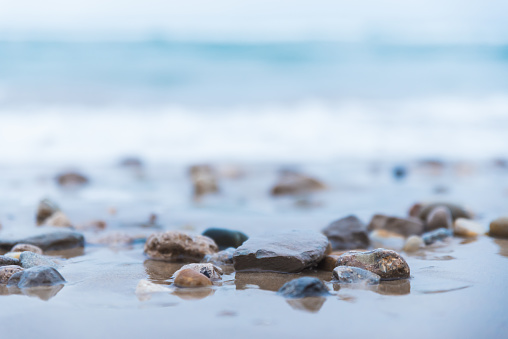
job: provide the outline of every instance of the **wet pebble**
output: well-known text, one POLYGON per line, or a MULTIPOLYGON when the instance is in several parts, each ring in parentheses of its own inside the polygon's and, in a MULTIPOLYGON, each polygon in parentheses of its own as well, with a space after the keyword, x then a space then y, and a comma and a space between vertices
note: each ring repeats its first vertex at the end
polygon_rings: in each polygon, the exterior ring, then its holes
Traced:
POLYGON ((344 218, 342 218, 333 222, 322 231, 327 237, 331 245, 332 249, 351 249, 369 247, 370 244, 367 227, 363 222, 354 215, 351 215, 344 218))
POLYGON ((299 272, 306 268, 317 265, 323 258, 328 247, 328 239, 321 233, 311 231, 296 230, 287 232, 273 233, 258 237, 252 237, 236 250, 233 257, 235 270, 240 271, 257 271, 294 272, 299 272))
POLYGON ((452 229, 453 224, 452 217, 450 210, 446 207, 442 206, 438 206, 433 209, 427 216, 425 228, 426 232, 430 231, 435 230, 442 228, 448 229, 452 229))
POLYGON ((382 280, 388 280, 408 278, 410 277, 410 268, 406 261, 395 251, 384 249, 377 249, 372 251, 362 252, 357 252, 351 251, 344 254, 339 257, 337 263, 338 266, 350 266, 365 269, 380 276, 382 280))
POLYGON ((23 271, 23 268, 17 265, 8 265, 4 266, 0 266, 0 284, 6 284, 13 274, 23 271))
POLYGON ((233 255, 236 249, 231 247, 213 254, 206 255, 203 260, 203 262, 212 263, 216 265, 232 265, 233 263, 233 255))
POLYGON ((50 232, 20 239, 0 239, 0 249, 9 250, 14 246, 21 243, 34 245, 40 248, 44 251, 51 250, 61 250, 75 248, 84 246, 84 239, 83 235, 77 232, 61 230, 63 231, 50 232))
POLYGON ((68 217, 61 211, 58 211, 45 220, 42 226, 64 227, 68 227, 69 228, 73 227, 72 223, 68 217))
POLYGON ((450 229, 440 228, 423 234, 422 237, 423 240, 426 245, 430 245, 436 242, 437 241, 443 240, 453 235, 453 233, 450 229))
POLYGON ((16 265, 20 266, 21 264, 19 260, 4 255, 0 255, 0 266, 16 265))
POLYGON ((402 249, 405 243, 405 237, 397 233, 388 231, 383 229, 379 229, 371 232, 369 236, 373 247, 376 248, 387 248, 391 249, 398 250, 402 249))
POLYGON ((19 261, 20 254, 23 252, 7 252, 9 253, 5 253, 4 256, 7 257, 14 259, 18 259, 19 261))
POLYGON ((408 253, 413 252, 415 252, 422 248, 426 247, 425 246, 424 240, 420 236, 414 235, 409 237, 406 241, 404 245, 403 250, 408 253))
POLYGON ((8 281, 8 286, 16 286, 19 288, 27 288, 41 286, 50 286, 58 284, 62 284, 66 281, 62 276, 57 270, 52 267, 44 266, 37 266, 15 273, 8 281))
POLYGON ((379 229, 383 229, 392 232, 397 233, 405 237, 413 235, 419 235, 423 233, 424 229, 424 224, 420 220, 415 218, 409 219, 387 216, 378 214, 373 216, 369 224, 368 229, 370 231, 379 229))
POLYGON ((423 204, 419 214, 419 218, 424 221, 427 220, 428 215, 437 207, 445 207, 450 211, 453 220, 460 218, 472 219, 472 213, 467 210, 461 206, 454 204, 442 202, 437 202, 439 203, 423 204))
POLYGON ((324 283, 320 279, 313 277, 302 277, 290 281, 286 283, 279 289, 277 293, 287 298, 299 298, 314 297, 325 296, 330 294, 328 289, 324 283))
POLYGON ((280 173, 280 176, 277 182, 271 190, 271 194, 274 196, 289 195, 306 195, 318 191, 326 189, 326 185, 316 179, 300 173, 293 171, 289 170, 285 170, 280 173))
POLYGON ((59 185, 62 186, 79 186, 87 184, 89 180, 86 176, 78 172, 66 172, 60 174, 56 176, 56 180, 59 185))
POLYGON ((177 275, 178 276, 180 272, 187 269, 191 269, 195 271, 204 275, 213 281, 214 280, 221 280, 222 278, 223 273, 222 269, 210 263, 192 263, 194 264, 189 264, 185 265, 177 271, 176 271, 173 276, 175 279, 177 275))
POLYGON ((190 235, 186 233, 178 231, 169 231, 162 233, 156 233, 149 236, 145 244, 144 250, 147 255, 154 259, 177 260, 187 259, 200 260, 204 258, 207 255, 218 252, 218 248, 214 241, 206 236, 196 235, 190 235))
POLYGON ((489 235, 493 237, 506 238, 508 238, 508 217, 502 217, 495 220, 490 223, 489 235))
POLYGON ((458 218, 454 223, 454 235, 462 237, 475 237, 481 235, 485 233, 484 227, 480 224, 476 222, 469 219, 462 218, 458 218))
POLYGON ((176 276, 174 280, 174 285, 181 287, 204 287, 212 285, 212 281, 208 277, 203 274, 198 272, 193 269, 184 269, 179 272, 176 276))
POLYGON ((333 271, 333 278, 340 283, 365 283, 371 285, 375 284, 379 284, 380 280, 380 276, 367 270, 358 267, 338 266, 333 271))
POLYGON ((45 221, 47 219, 51 216, 58 211, 60 211, 60 209, 57 204, 52 201, 48 199, 44 199, 39 202, 39 203, 36 215, 36 219, 37 225, 42 225, 45 221))
POLYGON ((208 165, 195 165, 190 167, 189 171, 193 186, 193 195, 195 200, 199 200, 204 195, 217 193, 219 190, 217 176, 214 169, 208 165))
POLYGON ((231 247, 236 248, 242 245, 249 237, 243 233, 239 231, 230 230, 221 228, 210 228, 205 230, 202 235, 206 236, 214 240, 220 250, 223 250, 231 247))
POLYGON ((45 266, 52 267, 56 268, 58 265, 52 260, 42 255, 31 252, 25 251, 27 252, 22 252, 19 259, 21 263, 22 267, 26 269, 38 266, 45 266))
POLYGON ((11 250, 11 252, 26 252, 24 251, 32 252, 37 254, 41 254, 44 252, 38 247, 33 245, 27 244, 16 244, 11 250))

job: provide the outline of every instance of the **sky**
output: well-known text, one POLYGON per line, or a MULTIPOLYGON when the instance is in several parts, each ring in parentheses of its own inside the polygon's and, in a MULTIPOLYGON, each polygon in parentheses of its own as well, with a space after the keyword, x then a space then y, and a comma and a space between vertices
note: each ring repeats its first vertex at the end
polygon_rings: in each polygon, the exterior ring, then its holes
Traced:
POLYGON ((384 41, 414 43, 447 43, 508 44, 508 0, 316 0, 312 1, 292 0, 188 0, 184 1, 178 0, 45 0, 0 0, 0 39, 28 39, 48 37, 78 39, 134 39, 150 37, 207 40, 299 40, 384 41))

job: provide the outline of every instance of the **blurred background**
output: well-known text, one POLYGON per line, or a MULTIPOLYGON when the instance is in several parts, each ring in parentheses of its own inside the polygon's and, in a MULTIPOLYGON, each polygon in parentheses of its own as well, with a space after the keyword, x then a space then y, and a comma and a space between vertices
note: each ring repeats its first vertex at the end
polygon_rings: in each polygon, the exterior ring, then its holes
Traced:
POLYGON ((508 2, 501 0, 330 1, 196 0, 184 1, 163 0, 99 1, 28 0, 16 1, 0 0, 0 161, 4 164, 59 164, 63 166, 116 161, 120 157, 133 154, 153 162, 191 163, 197 161, 262 161, 331 162, 346 158, 373 159, 402 159, 435 158, 481 160, 506 156, 508 120, 508 2))

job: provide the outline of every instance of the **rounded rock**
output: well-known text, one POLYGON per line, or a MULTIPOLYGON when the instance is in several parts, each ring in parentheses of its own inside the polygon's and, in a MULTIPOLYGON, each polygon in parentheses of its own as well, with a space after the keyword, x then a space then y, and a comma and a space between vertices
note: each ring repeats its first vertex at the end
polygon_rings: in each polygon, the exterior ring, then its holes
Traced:
POLYGON ((382 229, 396 233, 406 237, 413 235, 421 235, 424 231, 424 225, 419 219, 415 218, 407 218, 409 219, 388 216, 379 214, 373 216, 368 226, 368 230, 371 231, 379 229, 382 229))
POLYGON ((493 237, 506 238, 508 238, 508 217, 503 217, 495 220, 490 223, 489 235, 493 237))
POLYGON ((23 268, 27 269, 38 266, 46 266, 55 268, 58 266, 55 262, 48 258, 42 255, 31 252, 25 251, 27 252, 22 252, 19 258, 20 261, 23 268))
POLYGON ((380 276, 367 270, 361 268, 355 267, 341 266, 337 266, 333 271, 333 278, 340 283, 365 283, 370 285, 379 284, 380 280, 380 276))
POLYGON ((464 208, 460 206, 455 204, 438 202, 438 203, 425 204, 421 209, 419 214, 419 218, 424 221, 426 220, 429 214, 434 208, 439 207, 447 207, 450 212, 452 216, 453 220, 460 218, 472 219, 472 215, 469 211, 464 208))
POLYGON ((8 281, 11 277, 13 275, 16 273, 23 271, 23 268, 17 265, 7 265, 5 266, 1 266, 0 269, 0 284, 4 284, 8 282, 8 281))
POLYGON ((243 244, 248 238, 248 236, 241 232, 237 231, 219 228, 209 228, 201 234, 210 238, 215 241, 216 245, 218 246, 220 250, 223 250, 230 247, 237 248, 243 244))
POLYGON ((0 267, 5 266, 11 265, 15 265, 20 266, 21 264, 19 260, 19 259, 3 255, 0 255, 0 267))
POLYGON ((286 283, 281 287, 277 293, 287 298, 297 298, 316 297, 329 295, 329 291, 325 284, 319 279, 314 277, 302 277, 290 281, 286 283))
POLYGON ((149 236, 145 244, 144 250, 147 255, 154 259, 171 260, 194 259, 201 260, 205 256, 217 252, 218 248, 212 239, 205 236, 198 235, 192 236, 180 231, 168 231, 166 232, 153 234, 149 236))
POLYGON ((60 209, 57 204, 48 199, 42 199, 39 204, 37 210, 36 219, 37 225, 42 225, 46 219, 47 219, 56 212, 60 210, 60 209))
POLYGON ((69 219, 63 212, 59 211, 55 212, 55 213, 45 220, 42 226, 64 227, 66 227, 70 228, 73 227, 72 223, 69 219))
POLYGON ((349 250, 357 248, 369 247, 370 244, 367 227, 363 222, 354 215, 351 215, 333 222, 322 231, 327 237, 331 245, 332 249, 336 250, 339 249, 344 249, 349 250))
POLYGON ((485 233, 484 227, 480 224, 476 222, 469 219, 462 218, 458 218, 454 223, 454 235, 462 237, 475 237, 481 235, 485 233))
POLYGON ((420 249, 425 247, 425 244, 423 240, 420 236, 414 235, 407 239, 405 244, 403 248, 404 251, 408 253, 417 251, 420 249))
POLYGON ((401 256, 395 251, 384 249, 377 249, 372 251, 362 252, 358 252, 350 251, 340 256, 337 261, 337 266, 350 266, 365 269, 380 276, 382 280, 389 280, 409 278, 410 276, 410 270, 409 266, 402 256, 401 256))
POLYGON ((437 241, 443 240, 453 235, 453 232, 449 229, 444 228, 440 228, 423 234, 422 237, 423 240, 426 245, 430 245, 436 242, 437 241))
POLYGON ((431 231, 442 228, 448 229, 452 229, 453 225, 452 215, 450 211, 447 207, 442 206, 438 206, 431 211, 428 215, 426 221, 426 228, 425 226, 426 231, 431 231))
POLYGON ((26 269, 20 272, 15 273, 8 281, 8 286, 16 286, 19 288, 27 288, 41 286, 50 286, 59 284, 63 284, 65 280, 57 270, 51 267, 45 266, 38 266, 28 269, 26 269))
POLYGON ((178 276, 180 272, 187 269, 191 269, 206 276, 207 277, 212 280, 221 280, 222 278, 223 273, 222 269, 210 263, 195 263, 191 264, 185 265, 184 266, 174 273, 173 278, 174 277, 178 276))
POLYGON ((174 280, 174 285, 181 287, 204 287, 212 285, 212 281, 207 277, 203 274, 199 273, 192 269, 185 269, 181 270, 174 280))
POLYGON ((26 251, 42 255, 43 251, 38 247, 33 245, 27 244, 20 244, 22 243, 15 245, 11 250, 11 252, 24 252, 26 251))
POLYGON ((228 248, 226 249, 213 254, 207 255, 204 257, 203 262, 210 263, 212 263, 216 265, 232 265, 233 263, 233 256, 236 249, 234 248, 228 248))

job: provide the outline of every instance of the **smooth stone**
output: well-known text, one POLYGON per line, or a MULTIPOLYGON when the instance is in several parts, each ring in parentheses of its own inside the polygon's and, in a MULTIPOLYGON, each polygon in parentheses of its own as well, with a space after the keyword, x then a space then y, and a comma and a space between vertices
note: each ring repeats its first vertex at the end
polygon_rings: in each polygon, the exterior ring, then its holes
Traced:
POLYGON ((418 251, 420 249, 425 247, 425 244, 423 240, 420 236, 414 235, 408 238, 403 248, 404 251, 409 253, 418 251))
POLYGON ((472 214, 468 211, 462 207, 458 205, 449 203, 437 202, 439 203, 424 204, 419 214, 419 218, 424 221, 426 220, 431 211, 435 208, 440 206, 448 208, 452 216, 452 219, 455 220, 459 218, 463 218, 470 219, 472 218, 472 214))
POLYGON ((69 231, 61 231, 51 232, 25 238, 14 240, 4 239, 0 239, 0 250, 10 250, 14 246, 21 243, 34 245, 40 248, 44 251, 53 250, 61 250, 75 248, 84 246, 84 236, 77 232, 69 231))
POLYGON ((58 205, 52 201, 48 199, 44 199, 39 202, 39 203, 36 215, 36 219, 37 225, 42 225, 46 219, 47 219, 52 215, 58 211, 60 211, 60 209, 58 205))
POLYGON ((452 216, 450 210, 446 207, 442 206, 438 206, 433 209, 427 216, 425 228, 426 232, 442 228, 448 229, 452 229, 453 223, 452 216))
POLYGON ((421 235, 424 231, 424 224, 418 219, 408 219, 393 217, 378 214, 373 216, 368 226, 368 230, 371 231, 379 229, 382 229, 403 235, 404 237, 408 237, 412 235, 421 235))
POLYGON ((453 231, 449 230, 451 229, 440 228, 429 232, 423 233, 422 238, 425 244, 428 245, 435 243, 436 241, 443 240, 453 235, 453 231))
POLYGON ((180 271, 174 280, 174 285, 181 287, 204 287, 212 285, 212 282, 208 277, 203 274, 198 272, 193 269, 185 269, 180 271))
POLYGON ((65 172, 67 173, 62 173, 56 176, 56 180, 60 186, 78 186, 88 184, 89 180, 86 176, 80 173, 76 172, 65 172))
POLYGON ((8 265, 4 266, 0 266, 0 284, 4 284, 8 282, 8 281, 11 277, 13 275, 16 273, 23 271, 23 268, 17 265, 8 265))
POLYGON ((8 282, 8 286, 16 286, 19 288, 27 288, 41 286, 50 286, 63 283, 66 281, 57 270, 52 267, 44 266, 36 266, 19 272, 12 275, 8 282))
POLYGON ((493 237, 508 238, 508 217, 502 217, 497 219, 496 219, 490 223, 489 235, 493 237))
POLYGON ((189 172, 192 181, 193 187, 193 195, 195 200, 199 200, 203 195, 218 193, 219 191, 219 187, 217 177, 215 171, 211 166, 207 165, 195 165, 190 167, 189 172))
POLYGON ((337 264, 337 260, 339 256, 340 255, 336 255, 330 254, 331 255, 326 255, 319 263, 317 267, 318 269, 331 272, 335 268, 337 264))
POLYGON ((44 221, 44 222, 41 226, 65 227, 69 228, 73 227, 72 223, 66 215, 62 212, 61 211, 57 211, 52 215, 44 221))
POLYGON ((325 296, 330 294, 328 289, 324 283, 318 278, 312 277, 302 277, 290 281, 286 283, 281 287, 277 293, 287 298, 299 298, 314 297, 325 296))
POLYGON ((277 182, 271 190, 271 194, 274 196, 289 195, 306 195, 314 192, 319 191, 326 189, 326 185, 320 181, 314 178, 289 170, 286 170, 281 172, 280 176, 277 182))
POLYGON ((405 237, 397 233, 388 231, 383 229, 379 229, 372 231, 369 235, 373 248, 387 248, 391 249, 398 250, 402 249, 406 241, 405 237))
POLYGON ((389 280, 409 278, 410 276, 410 269, 406 261, 395 251, 384 249, 377 249, 372 251, 362 252, 347 252, 339 257, 337 263, 338 266, 350 266, 365 269, 380 276, 382 280, 389 280))
POLYGON ((149 236, 145 244, 144 250, 147 255, 153 259, 174 260, 190 259, 195 260, 200 260, 204 258, 204 256, 217 252, 218 248, 214 241, 206 236, 196 235, 192 235, 179 231, 167 231, 163 233, 156 233, 149 236))
POLYGON ((7 252, 9 253, 5 253, 4 256, 14 259, 18 259, 19 261, 19 258, 22 252, 7 252))
POLYGON ((237 231, 219 228, 209 228, 202 233, 202 235, 206 236, 214 240, 214 241, 221 251, 230 247, 237 248, 243 244, 248 238, 248 236, 241 232, 237 231))
POLYGON ((231 247, 231 248, 226 249, 213 254, 207 255, 204 257, 203 262, 212 263, 216 265, 232 265, 233 263, 233 256, 236 249, 231 247))
POLYGON ((416 203, 412 205, 409 210, 408 213, 409 216, 415 218, 419 218, 420 213, 423 207, 424 206, 420 203, 416 203))
POLYGON ((379 284, 380 280, 380 276, 367 270, 357 267, 339 266, 334 269, 332 274, 334 279, 341 283, 365 283, 370 285, 379 284))
POLYGON ((174 273, 173 278, 177 278, 175 277, 182 271, 187 269, 191 269, 206 276, 207 277, 212 280, 221 280, 222 278, 223 273, 222 269, 210 263, 192 263, 194 264, 190 264, 184 265, 184 266, 174 273))
POLYGON ((28 244, 16 244, 11 250, 11 252, 26 252, 24 251, 32 252, 37 254, 41 254, 43 253, 42 249, 36 246, 28 244))
POLYGON ((351 215, 333 222, 322 231, 327 237, 330 242, 332 249, 336 250, 339 249, 344 249, 348 250, 358 248, 369 247, 370 243, 367 227, 363 222, 353 215, 351 215))
POLYGON ((138 294, 145 294, 161 292, 167 292, 172 290, 168 287, 160 284, 156 284, 144 279, 141 279, 136 287, 135 293, 138 294))
POLYGON ((21 253, 20 258, 19 257, 22 267, 26 269, 38 266, 47 266, 56 268, 58 265, 53 261, 42 255, 31 252, 26 251, 26 252, 21 253))
POLYGON ((233 256, 235 271, 265 271, 286 272, 290 273, 295 272, 299 272, 306 268, 317 265, 323 258, 328 245, 328 239, 323 235, 317 232, 298 230, 288 232, 274 233, 259 237, 252 237, 236 250, 233 256))
POLYGON ((455 220, 453 227, 454 229, 454 235, 462 237, 475 237, 486 233, 485 228, 480 224, 476 222, 469 219, 459 218, 455 220))
POLYGON ((20 266, 21 264, 19 260, 20 259, 15 259, 4 255, 0 255, 0 267, 3 266, 17 265, 20 266))

